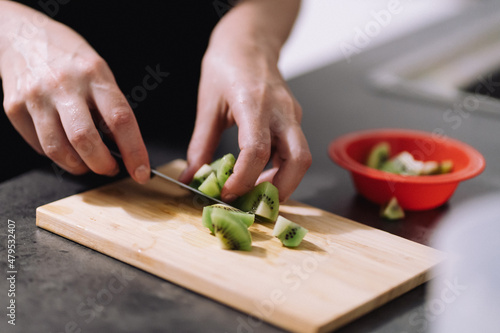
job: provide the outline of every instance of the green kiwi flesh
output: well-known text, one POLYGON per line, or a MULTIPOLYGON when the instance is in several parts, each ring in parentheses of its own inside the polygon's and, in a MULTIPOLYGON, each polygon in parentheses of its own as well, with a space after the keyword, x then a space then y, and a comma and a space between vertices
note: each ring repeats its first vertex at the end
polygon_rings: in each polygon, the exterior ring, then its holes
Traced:
POLYGON ((407 151, 403 151, 393 158, 389 160, 382 164, 380 170, 392 173, 403 175, 420 175, 423 167, 423 162, 415 160, 411 154, 407 151))
POLYGON ((242 210, 243 211, 252 213, 265 220, 273 222, 277 219, 279 212, 279 195, 278 190, 271 182, 262 182, 256 186, 250 191, 233 202, 233 206, 242 210))
POLYGON ((289 247, 297 247, 302 241, 304 237, 308 232, 307 229, 279 215, 277 218, 273 232, 273 236, 277 237, 281 241, 284 246, 289 247))
POLYGON ((223 156, 218 164, 217 170, 216 173, 220 188, 222 188, 229 177, 233 172, 233 169, 236 161, 235 157, 231 154, 230 153, 223 156))
POLYGON ((380 169, 385 162, 389 159, 390 153, 390 146, 388 142, 383 141, 377 144, 371 149, 366 161, 366 165, 371 168, 380 169))
POLYGON ((203 164, 198 171, 194 174, 193 179, 190 184, 190 186, 195 188, 198 189, 198 188, 207 178, 213 171, 213 169, 207 164, 203 164))
POLYGON ((380 213, 381 217, 391 220, 395 220, 404 218, 405 216, 404 210, 402 208, 399 204, 396 198, 397 197, 392 197, 386 205, 382 206, 381 212, 380 213))
POLYGON ((203 207, 202 218, 202 225, 206 227, 213 233, 214 231, 211 214, 216 210, 223 212, 232 218, 236 219, 244 223, 249 228, 254 222, 255 217, 254 214, 248 213, 242 211, 229 206, 224 205, 220 204, 216 204, 212 205, 203 207))
POLYGON ((250 251, 252 247, 252 240, 251 235, 247 227, 247 225, 240 220, 236 218, 226 210, 220 209, 214 209, 211 213, 211 220, 213 227, 213 233, 218 238, 223 249, 233 250, 250 251))
POLYGON ((201 184, 198 188, 198 190, 211 197, 218 198, 220 197, 221 191, 215 172, 212 172, 201 184))
POLYGON ((450 173, 452 170, 454 165, 452 160, 444 160, 439 163, 439 174, 443 174, 450 173))

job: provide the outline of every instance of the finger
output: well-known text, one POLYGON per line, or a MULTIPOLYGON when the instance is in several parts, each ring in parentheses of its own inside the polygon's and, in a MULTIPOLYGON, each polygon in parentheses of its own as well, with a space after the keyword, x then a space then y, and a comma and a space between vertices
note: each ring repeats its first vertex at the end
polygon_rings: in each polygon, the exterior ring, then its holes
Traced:
MULTIPOLYGON (((271 154, 271 136, 269 126, 269 118, 265 113, 261 113, 256 117, 254 110, 248 110, 240 112, 235 110, 234 114, 235 120, 238 126, 238 140, 240 148, 240 153, 235 164, 233 174, 228 179, 225 184, 221 194, 222 199, 229 202, 251 190, 255 185, 256 181, 268 162, 271 154)), ((248 108, 247 105, 240 104, 239 107, 248 108)))
POLYGON ((280 202, 286 201, 293 192, 296 189, 312 162, 311 154, 305 137, 299 125, 295 123, 282 132, 280 137, 278 139, 278 144, 276 152, 278 158, 280 159, 279 168, 273 179, 273 184, 278 188, 279 192, 280 202))
POLYGON ((149 180, 151 171, 148 155, 136 118, 129 104, 117 86, 101 85, 93 87, 92 93, 96 108, 98 109, 106 125, 106 129, 113 138, 119 149, 128 172, 136 182, 143 184, 149 180))
POLYGON ((40 144, 32 118, 27 109, 25 103, 10 103, 6 101, 4 103, 4 109, 7 116, 9 120, 13 126, 16 130, 29 145, 37 152, 42 155, 44 154, 43 150, 40 144))
POLYGON ((98 174, 112 176, 117 174, 119 170, 118 165, 103 142, 94 124, 88 107, 85 101, 79 97, 69 96, 64 96, 57 99, 55 105, 60 117, 61 122, 67 137, 71 145, 78 155, 89 168, 94 172, 98 174))
POLYGON ((220 139, 224 126, 219 117, 220 114, 219 109, 220 107, 216 105, 209 105, 208 103, 203 105, 199 105, 196 121, 192 136, 188 147, 187 156, 188 165, 179 178, 180 181, 186 183, 190 181, 197 170, 205 163, 209 163, 212 159, 215 151, 220 139))
POLYGON ((30 112, 33 116, 33 120, 35 125, 37 136, 44 154, 60 167, 73 174, 82 174, 88 172, 89 169, 78 155, 69 142, 66 136, 59 117, 55 110, 38 110, 36 105, 32 105, 30 108, 30 112))
POLYGON ((272 183, 275 176, 280 167, 277 166, 275 166, 262 172, 256 182, 256 184, 258 184, 264 182, 270 182, 272 183))

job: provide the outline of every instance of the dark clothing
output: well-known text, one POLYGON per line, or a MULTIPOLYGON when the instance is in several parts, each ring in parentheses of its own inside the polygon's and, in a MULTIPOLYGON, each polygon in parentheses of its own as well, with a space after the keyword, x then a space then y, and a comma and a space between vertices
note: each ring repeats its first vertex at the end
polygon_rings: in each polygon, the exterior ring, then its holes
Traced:
MULTIPOLYGON (((170 144, 187 145, 194 125, 201 60, 206 48, 211 31, 221 16, 229 7, 221 1, 175 1, 165 0, 161 1, 43 0, 37 1, 20 1, 71 27, 85 38, 107 62, 114 74, 120 88, 127 98, 135 113, 145 140, 164 140, 170 144)), ((6 158, 2 163, 2 178, 24 171, 23 166, 29 165, 29 159, 39 159, 31 149, 11 126, 2 109, 0 122, 2 146, 1 155, 6 158)))

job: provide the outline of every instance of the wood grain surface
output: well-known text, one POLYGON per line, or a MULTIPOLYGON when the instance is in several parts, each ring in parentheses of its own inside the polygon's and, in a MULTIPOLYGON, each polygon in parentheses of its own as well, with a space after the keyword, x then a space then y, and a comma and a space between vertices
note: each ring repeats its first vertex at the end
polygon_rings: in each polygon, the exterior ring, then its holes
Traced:
MULTIPOLYGON (((38 226, 242 311, 239 320, 242 330, 254 327, 262 320, 293 332, 322 332, 334 330, 417 286, 430 278, 429 271, 445 257, 437 250, 297 202, 289 202, 280 206, 280 214, 310 230, 297 249, 284 248, 278 239, 271 236, 273 223, 255 223, 250 229, 254 245, 250 252, 231 251, 220 248, 217 238, 201 225, 201 213, 205 200, 159 178, 154 178, 146 185, 139 185, 127 179, 50 203, 38 208, 36 222, 38 226)), ((159 168, 163 172, 176 178, 186 164, 183 160, 177 160, 159 168)))

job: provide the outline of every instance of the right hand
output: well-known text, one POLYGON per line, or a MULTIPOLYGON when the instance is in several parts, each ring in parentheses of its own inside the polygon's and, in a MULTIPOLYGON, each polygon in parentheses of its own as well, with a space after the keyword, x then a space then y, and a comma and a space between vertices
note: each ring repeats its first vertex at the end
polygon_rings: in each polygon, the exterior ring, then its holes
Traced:
POLYGON ((69 28, 47 17, 44 24, 27 34, 22 26, 31 18, 38 17, 42 14, 21 5, 2 1, 2 5, 12 12, 8 28, 0 33, 0 73, 3 83, 5 112, 12 124, 28 144, 39 153, 47 156, 62 168, 73 174, 82 174, 90 170, 99 174, 112 176, 118 173, 118 164, 102 140, 99 131, 111 137, 116 143, 128 171, 134 180, 140 183, 148 182, 150 175, 150 167, 147 152, 133 112, 125 97, 120 90, 108 65, 82 37, 69 28))

